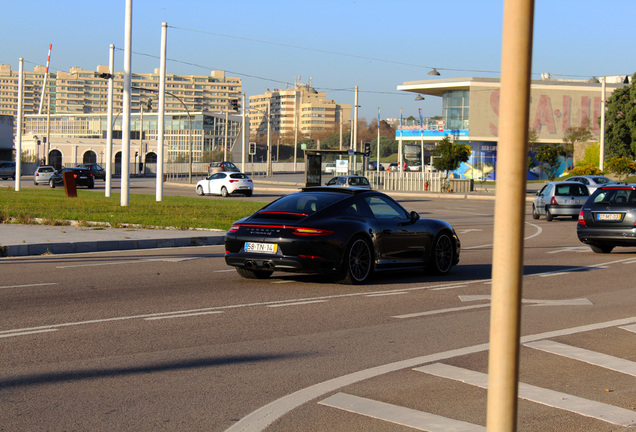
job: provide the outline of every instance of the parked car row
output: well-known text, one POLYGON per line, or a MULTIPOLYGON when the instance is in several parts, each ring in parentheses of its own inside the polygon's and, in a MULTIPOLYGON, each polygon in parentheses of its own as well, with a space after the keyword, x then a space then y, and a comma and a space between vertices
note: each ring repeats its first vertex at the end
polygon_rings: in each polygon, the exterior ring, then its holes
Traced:
POLYGON ((604 176, 573 176, 564 181, 549 182, 537 193, 532 206, 532 214, 534 219, 538 219, 544 214, 547 221, 552 221, 555 217, 566 216, 577 220, 577 235, 580 241, 590 246, 595 253, 610 253, 616 246, 631 247, 636 247, 636 184, 619 184, 604 176))

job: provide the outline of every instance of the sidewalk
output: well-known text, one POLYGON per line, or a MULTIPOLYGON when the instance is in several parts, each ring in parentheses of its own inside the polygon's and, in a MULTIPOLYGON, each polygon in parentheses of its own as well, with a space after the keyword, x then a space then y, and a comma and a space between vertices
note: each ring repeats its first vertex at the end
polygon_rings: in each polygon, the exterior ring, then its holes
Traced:
POLYGON ((0 224, 0 257, 51 254, 59 254, 121 250, 210 245, 219 245, 223 244, 225 232, 214 230, 180 230, 158 229, 114 228, 75 226, 30 225, 12 224, 0 224))

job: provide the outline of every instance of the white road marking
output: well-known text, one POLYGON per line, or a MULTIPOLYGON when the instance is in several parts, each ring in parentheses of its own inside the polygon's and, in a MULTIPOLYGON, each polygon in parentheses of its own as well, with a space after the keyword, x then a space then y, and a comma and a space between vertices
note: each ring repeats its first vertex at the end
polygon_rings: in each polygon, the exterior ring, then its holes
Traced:
MULTIPOLYGON (((479 344, 469 347, 427 355, 378 366, 328 380, 297 391, 282 397, 252 412, 230 427, 224 432, 261 432, 271 424, 292 410, 312 400, 317 399, 340 388, 372 378, 407 368, 412 368, 419 365, 437 362, 454 357, 488 351, 489 344, 479 344)), ((521 343, 528 343, 534 341, 602 329, 636 324, 636 317, 623 319, 575 327, 521 337, 521 343)))
POLYGON ((216 273, 228 272, 232 272, 236 270, 232 268, 233 269, 217 270, 213 271, 216 273))
POLYGON ((279 304, 268 305, 267 307, 272 308, 282 307, 291 306, 305 305, 309 304, 322 303, 327 302, 327 300, 314 300, 310 301, 306 301, 289 303, 279 304))
POLYGON ((624 326, 620 327, 621 329, 636 333, 636 324, 632 325, 624 326))
POLYGON ((486 431, 485 427, 443 417, 436 415, 382 402, 343 393, 338 393, 319 402, 319 404, 339 409, 358 414, 428 432, 469 432, 486 431))
POLYGON ((117 265, 136 264, 140 263, 159 262, 180 262, 203 258, 201 257, 169 257, 167 258, 142 259, 123 261, 118 261, 97 263, 81 264, 70 265, 60 266, 56 266, 56 268, 61 269, 73 268, 90 267, 100 266, 117 265))
MULTIPOLYGON (((527 222, 524 223, 535 228, 536 232, 530 236, 524 237, 524 240, 528 240, 538 236, 542 233, 542 228, 538 225, 527 222)), ((480 249, 483 248, 491 247, 494 245, 492 244, 488 244, 484 245, 468 247, 462 247, 462 250, 480 249)))
POLYGON ((144 320, 157 320, 166 319, 177 318, 190 317, 203 315, 216 314, 221 314, 224 312, 218 311, 206 311, 207 312, 177 314, 161 316, 151 317, 144 318, 144 320))
POLYGON ((584 246, 578 246, 574 247, 566 247, 559 249, 547 252, 548 254, 563 253, 590 253, 591 251, 590 247, 584 246))
POLYGON ((4 286, 0 286, 0 290, 1 289, 25 288, 36 287, 46 286, 59 285, 56 283, 37 283, 35 284, 28 284, 18 285, 4 286))
MULTIPOLYGON (((518 397, 530 401, 568 411, 602 421, 623 426, 630 426, 636 424, 636 415, 633 411, 559 392, 534 386, 524 383, 519 383, 518 397)), ((463 382, 478 387, 488 389, 488 375, 486 374, 439 363, 417 367, 414 370, 444 378, 463 382)))
POLYGON ((468 306, 452 308, 435 310, 401 315, 393 316, 393 318, 404 319, 425 316, 435 315, 453 312, 457 312, 467 310, 482 308, 489 308, 491 303, 486 303, 488 304, 484 304, 468 306))
POLYGON ((57 331, 57 329, 43 329, 45 330, 30 331, 26 331, 10 333, 4 333, 0 334, 0 338, 4 338, 11 337, 29 335, 41 333, 52 332, 57 331))
POLYGON ((625 374, 636 376, 636 362, 631 361, 601 353, 596 352, 548 340, 543 340, 525 344, 523 345, 531 348, 558 355, 615 371, 625 374))
POLYGON ((484 230, 480 229, 464 229, 457 232, 460 234, 466 234, 472 232, 480 232, 484 230))
MULTIPOLYGON (((561 300, 545 299, 522 299, 521 302, 526 304, 530 304, 538 306, 570 306, 593 305, 591 301, 585 298, 579 298, 577 299, 565 299, 561 300)), ((491 295, 460 295, 459 297, 462 302, 466 302, 487 300, 491 300, 491 295)))
POLYGON ((394 291, 396 292, 391 292, 372 294, 366 295, 366 297, 378 297, 383 296, 398 295, 407 294, 407 292, 401 291, 394 291))

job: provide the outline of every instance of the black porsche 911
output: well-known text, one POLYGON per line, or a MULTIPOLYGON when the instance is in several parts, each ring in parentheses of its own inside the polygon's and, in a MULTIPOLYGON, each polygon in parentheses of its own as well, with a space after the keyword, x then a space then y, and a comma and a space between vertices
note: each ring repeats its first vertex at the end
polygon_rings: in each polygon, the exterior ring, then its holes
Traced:
POLYGON ((459 261, 460 241, 450 223, 436 219, 421 219, 417 212, 409 212, 389 196, 377 191, 356 188, 308 187, 274 201, 252 215, 234 223, 225 236, 225 259, 227 264, 236 267, 238 273, 245 278, 268 278, 275 271, 309 273, 332 274, 337 282, 349 284, 363 284, 375 271, 420 268, 436 274, 446 274, 459 261))

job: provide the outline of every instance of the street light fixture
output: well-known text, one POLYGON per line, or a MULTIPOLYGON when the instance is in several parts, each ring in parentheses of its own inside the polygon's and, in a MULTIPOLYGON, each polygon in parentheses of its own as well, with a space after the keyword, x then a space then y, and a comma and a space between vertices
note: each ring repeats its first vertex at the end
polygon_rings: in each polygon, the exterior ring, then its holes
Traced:
POLYGON ((432 70, 428 72, 428 76, 429 75, 439 76, 441 74, 436 70, 438 69, 434 68, 432 70))

